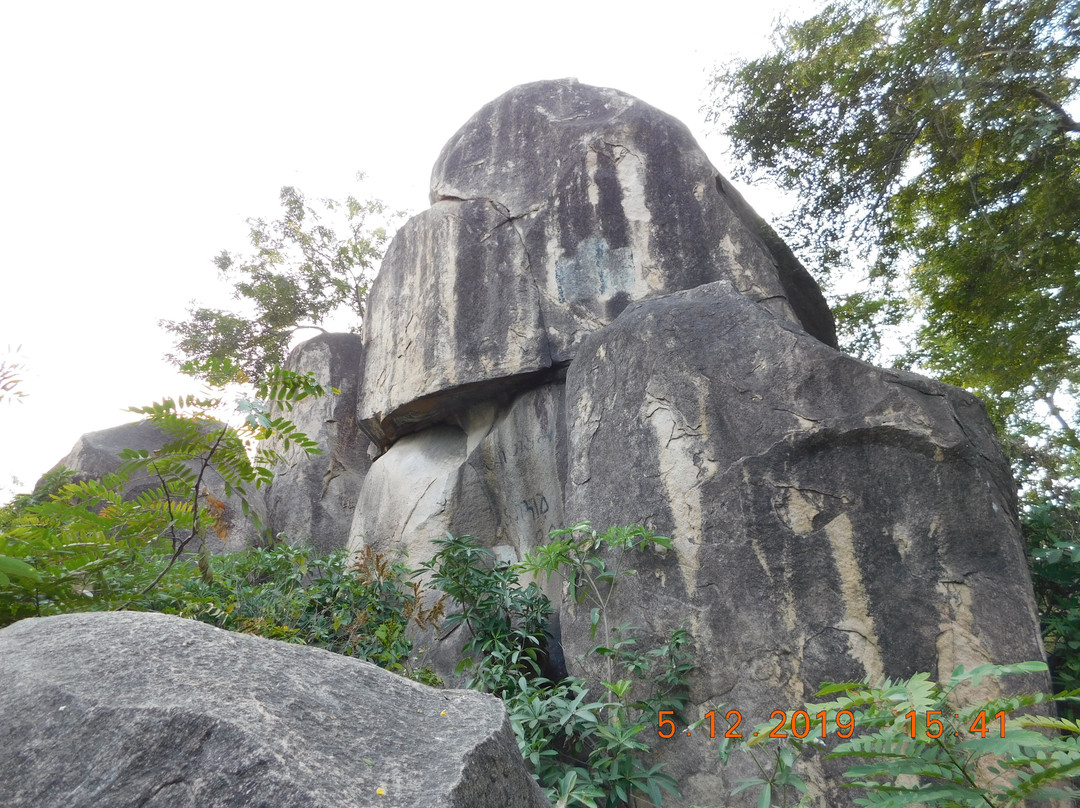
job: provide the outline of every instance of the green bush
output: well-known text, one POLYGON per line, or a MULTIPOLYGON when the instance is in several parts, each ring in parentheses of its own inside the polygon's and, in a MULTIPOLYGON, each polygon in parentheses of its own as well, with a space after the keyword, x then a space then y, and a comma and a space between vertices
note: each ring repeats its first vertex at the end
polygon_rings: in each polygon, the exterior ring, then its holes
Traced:
POLYGON ((412 642, 407 632, 410 622, 420 628, 430 627, 442 614, 442 600, 425 608, 422 590, 408 568, 366 548, 352 564, 345 549, 313 559, 310 549, 283 544, 270 548, 255 548, 239 553, 215 557, 211 561, 212 576, 208 582, 197 576, 176 579, 159 587, 150 608, 193 618, 230 630, 319 647, 345 655, 358 657, 433 685, 439 679, 428 669, 415 669, 411 662, 412 642))
POLYGON ((677 795, 676 782, 657 766, 647 767, 640 760, 648 750, 650 719, 658 705, 684 706, 683 686, 690 667, 686 631, 677 631, 664 647, 637 653, 631 626, 610 627, 606 613, 620 575, 634 572, 621 566, 629 554, 653 546, 669 547, 669 540, 639 528, 613 528, 602 535, 585 524, 552 533, 551 542, 516 566, 496 562, 491 552, 477 546, 473 537, 449 537, 438 542, 439 551, 425 567, 433 583, 461 607, 447 618, 447 625, 465 624, 471 633, 459 671, 470 670, 469 686, 498 695, 504 700, 520 749, 551 800, 558 806, 605 808, 629 805, 636 795, 660 806, 664 790, 677 795), (540 657, 549 651, 548 617, 553 607, 535 582, 522 586, 519 574, 563 574, 576 601, 590 606, 594 637, 602 631, 601 642, 588 653, 604 658, 608 674, 601 696, 593 696, 588 682, 572 676, 555 682, 541 675, 540 657), (645 697, 632 699, 635 684, 647 691, 645 697))
POLYGON ((0 580, 0 626, 23 618, 77 611, 104 610, 121 607, 158 577, 160 570, 148 556, 164 554, 169 550, 163 536, 172 527, 182 529, 192 518, 191 510, 178 503, 171 520, 150 491, 134 500, 124 501, 123 492, 127 478, 124 474, 110 475, 100 481, 71 482, 71 474, 59 469, 35 494, 20 498, 6 508, 7 529, 0 533, 0 552, 10 564, 17 561, 33 572, 0 580))
MULTIPOLYGON (((1055 688, 1063 690, 1080 689, 1080 494, 1067 503, 1043 501, 1029 505, 1023 515, 1022 524, 1027 543, 1037 604, 1040 614, 1043 636, 1055 688)), ((1062 707, 1074 719, 1079 713, 1069 705, 1062 707)))

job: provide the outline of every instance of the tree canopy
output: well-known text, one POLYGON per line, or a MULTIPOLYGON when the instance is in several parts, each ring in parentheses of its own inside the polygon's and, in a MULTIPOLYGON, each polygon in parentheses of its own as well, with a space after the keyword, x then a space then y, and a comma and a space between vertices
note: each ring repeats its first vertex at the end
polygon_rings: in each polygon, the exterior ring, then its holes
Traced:
POLYGON ((724 127, 743 178, 770 177, 799 201, 781 228, 797 252, 831 283, 845 345, 866 358, 879 358, 881 327, 909 320, 920 324, 905 360, 982 395, 999 425, 1010 430, 1015 458, 1036 477, 1072 478, 1079 446, 1074 419, 1080 362, 1080 125, 1069 109, 1080 89, 1080 0, 838 0, 805 21, 778 25, 773 51, 760 58, 730 65, 715 77, 710 116, 724 127), (857 292, 844 288, 855 276, 857 292))
POLYGON ((234 312, 191 304, 185 321, 161 321, 161 325, 176 336, 176 353, 167 357, 184 371, 219 385, 233 380, 263 382, 271 368, 283 364, 294 332, 307 328, 324 330, 321 325, 334 315, 347 312, 355 331, 362 326, 368 289, 388 238, 387 223, 395 218, 379 200, 360 201, 351 195, 343 202, 325 198, 313 207, 294 186, 281 188, 282 216, 270 221, 259 218, 248 219, 251 252, 237 255, 224 250, 213 259, 222 277, 232 283, 234 297, 247 310, 234 312))

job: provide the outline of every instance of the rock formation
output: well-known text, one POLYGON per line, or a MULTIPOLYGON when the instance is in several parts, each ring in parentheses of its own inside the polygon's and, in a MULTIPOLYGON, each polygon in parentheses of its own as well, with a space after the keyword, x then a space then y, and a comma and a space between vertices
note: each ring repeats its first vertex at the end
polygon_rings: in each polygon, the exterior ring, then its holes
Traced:
MULTIPOLYGON (((639 625, 646 648, 685 625, 697 652, 688 712, 692 718, 725 704, 739 708, 750 726, 812 698, 820 682, 928 672, 946 678, 956 666, 1042 658, 1039 626, 1018 526, 1014 483, 980 401, 960 390, 914 375, 872 367, 837 351, 833 319, 813 278, 709 162, 681 123, 624 93, 563 80, 519 86, 484 107, 448 142, 432 171, 431 207, 406 223, 392 242, 370 294, 362 355, 353 341, 321 337, 293 357, 296 370, 318 366, 344 395, 295 414, 328 444, 323 465, 283 467, 267 508, 272 525, 298 539, 308 534, 322 550, 339 540, 356 489, 348 546, 407 555, 411 565, 430 559, 433 540, 450 533, 479 536, 502 558, 518 560, 556 529, 589 519, 597 528, 639 522, 673 539, 673 552, 641 557, 638 575, 617 595, 612 623, 639 625), (361 453, 367 437, 375 445, 369 470, 361 453)), ((682 805, 715 804, 746 771, 718 767, 715 741, 680 735, 655 750, 681 785, 682 805)), ((558 609, 569 672, 587 674, 575 657, 591 644, 587 618, 565 601, 556 579, 547 588, 558 609)), ((808 774, 833 806, 850 804, 818 767, 808 774)))
POLYGON ((274 480, 262 499, 264 520, 272 536, 284 535, 290 542, 308 544, 321 554, 345 546, 361 484, 370 464, 368 439, 357 429, 356 412, 359 375, 364 357, 360 336, 352 334, 323 334, 301 344, 291 352, 286 364, 289 370, 303 374, 310 372, 328 392, 318 399, 304 399, 294 404, 292 411, 274 413, 290 418, 300 432, 319 442, 323 454, 312 456, 295 446, 288 450, 271 440, 269 447, 282 453, 282 461, 274 469, 274 480))
MULTIPOLYGON (((447 532, 483 537, 503 558, 521 558, 553 529, 588 519, 597 527, 640 522, 673 539, 674 552, 643 557, 611 620, 641 626, 647 648, 685 625, 696 647, 690 716, 731 703, 753 724, 812 698, 821 681, 927 672, 946 677, 955 666, 1042 658, 1038 622, 1017 521, 1014 484, 981 403, 966 393, 912 374, 877 369, 837 351, 832 318, 813 279, 713 168, 679 122, 618 91, 558 80, 517 87, 480 110, 448 143, 433 170, 431 208, 409 221, 394 239, 371 293, 358 423, 381 450, 361 488, 349 546, 408 552, 412 563, 431 557, 431 541, 447 532)), ((712 804, 748 772, 717 766, 715 742, 682 736, 656 749, 681 786, 684 805, 712 804)), ((575 657, 591 645, 587 619, 548 587, 561 612, 562 639, 571 673, 585 673, 575 657)), ((848 804, 819 769, 811 775, 835 806, 848 804)))
MULTIPOLYGON (((149 421, 140 421, 85 434, 78 439, 70 452, 56 464, 74 471, 76 480, 99 479, 117 472, 123 463, 119 455, 126 449, 139 449, 154 453, 161 450, 171 439, 149 421)), ((244 512, 238 497, 226 495, 224 480, 210 467, 203 478, 203 488, 226 506, 220 523, 228 531, 224 541, 212 531, 206 531, 206 541, 212 552, 237 552, 262 540, 262 533, 253 521, 244 512)), ((148 474, 139 474, 131 478, 125 486, 124 497, 131 500, 148 489, 158 487, 160 482, 148 474)), ((197 473, 200 466, 195 460, 188 465, 197 473)))
MULTIPOLYGON (((946 679, 957 666, 1043 658, 1039 625, 1017 522, 1015 488, 980 401, 961 390, 908 373, 882 370, 841 354, 736 293, 724 282, 629 306, 614 324, 586 339, 569 371, 566 386, 570 455, 565 510, 601 523, 645 523, 674 540, 674 558, 646 557, 621 594, 619 620, 647 627, 657 640, 686 624, 699 655, 690 699, 703 711, 723 702, 738 707, 753 725, 812 699, 821 682, 905 677, 922 670, 946 679)), ((697 796, 731 787, 734 771, 719 773, 710 762, 708 745, 681 737, 665 748, 668 770, 697 796)), ((589 644, 589 616, 571 612, 561 620, 567 658, 583 653, 589 644)), ((847 804, 844 794, 829 793, 828 805, 847 804)))
POLYGON ((0 632, 0 803, 7 807, 126 808, 130 806, 274 806, 278 808, 364 808, 375 805, 391 808, 538 808, 549 805, 523 765, 503 704, 496 698, 469 691, 435 690, 353 658, 225 631, 179 617, 128 612, 79 614, 24 620, 0 632))
POLYGON ((369 297, 365 365, 360 404, 361 427, 384 449, 402 435, 452 416, 470 404, 489 401, 499 394, 532 386, 571 360, 585 335, 610 323, 629 302, 727 279, 744 294, 835 345, 833 319, 815 282, 710 164, 682 123, 621 92, 562 81, 518 86, 481 109, 446 145, 432 172, 431 208, 406 222, 391 244, 369 297))

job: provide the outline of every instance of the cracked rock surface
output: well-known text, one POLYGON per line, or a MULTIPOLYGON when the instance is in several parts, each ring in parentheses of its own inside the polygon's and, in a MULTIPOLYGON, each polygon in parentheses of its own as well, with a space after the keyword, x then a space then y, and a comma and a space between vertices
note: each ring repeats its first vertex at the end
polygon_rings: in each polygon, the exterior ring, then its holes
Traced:
POLYGON ((363 360, 363 345, 359 334, 325 333, 303 342, 291 351, 285 367, 300 374, 311 372, 327 392, 320 398, 297 401, 289 412, 275 406, 273 415, 287 417, 309 438, 318 442, 322 453, 312 456, 293 444, 287 452, 279 441, 272 441, 269 447, 280 452, 283 458, 274 468, 273 483, 263 496, 266 523, 272 536, 285 535, 289 541, 309 544, 321 555, 345 546, 361 484, 370 465, 368 450, 370 443, 357 427, 356 412, 359 376, 363 360))
POLYGON ((570 362, 583 338, 612 321, 630 303, 720 280, 829 344, 835 344, 835 324, 817 285, 766 225, 716 171, 681 122, 623 92, 561 80, 517 86, 476 113, 446 145, 432 172, 431 208, 405 223, 387 253, 369 299, 365 368, 361 397, 360 426, 383 449, 398 437, 438 421, 462 406, 531 385, 531 375, 570 362))
MULTIPOLYGON (((639 647, 657 647, 679 627, 687 628, 697 653, 688 714, 697 717, 725 702, 743 713, 748 728, 813 700, 821 682, 906 677, 921 671, 946 680, 956 667, 1044 658, 1038 620, 1017 519, 1014 485, 981 402, 964 391, 911 374, 872 367, 824 344, 720 283, 629 306, 613 324, 585 339, 566 377, 566 402, 570 453, 565 511, 600 525, 642 523, 673 539, 673 552, 636 558, 638 574, 620 583, 618 621, 643 627, 639 647)), ((708 793, 727 793, 752 770, 715 766, 711 744, 677 738, 656 750, 684 787, 687 804, 703 804, 708 793)), ((589 612, 567 605, 561 621, 566 657, 575 658, 591 645, 589 612)), ((812 774, 834 806, 851 804, 826 767, 812 774)), ((1049 682, 1032 676, 1025 687, 1038 690, 1049 682)))
POLYGON ((434 690, 365 662, 323 651, 230 632, 178 617, 147 613, 118 612, 78 614, 24 620, 0 632, 0 801, 7 808, 85 808, 263 806, 278 808, 444 808, 543 808, 549 805, 521 760, 504 707, 498 699, 472 691, 434 690))

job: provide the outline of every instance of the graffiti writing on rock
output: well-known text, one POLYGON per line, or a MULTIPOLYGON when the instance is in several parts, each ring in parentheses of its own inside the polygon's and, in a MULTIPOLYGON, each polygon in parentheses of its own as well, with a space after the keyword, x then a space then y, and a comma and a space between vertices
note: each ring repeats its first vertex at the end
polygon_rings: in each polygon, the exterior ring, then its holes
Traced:
POLYGON ((528 515, 535 519, 539 518, 548 513, 550 509, 549 503, 543 494, 539 494, 529 499, 523 499, 517 505, 517 514, 519 518, 524 518, 528 515))

